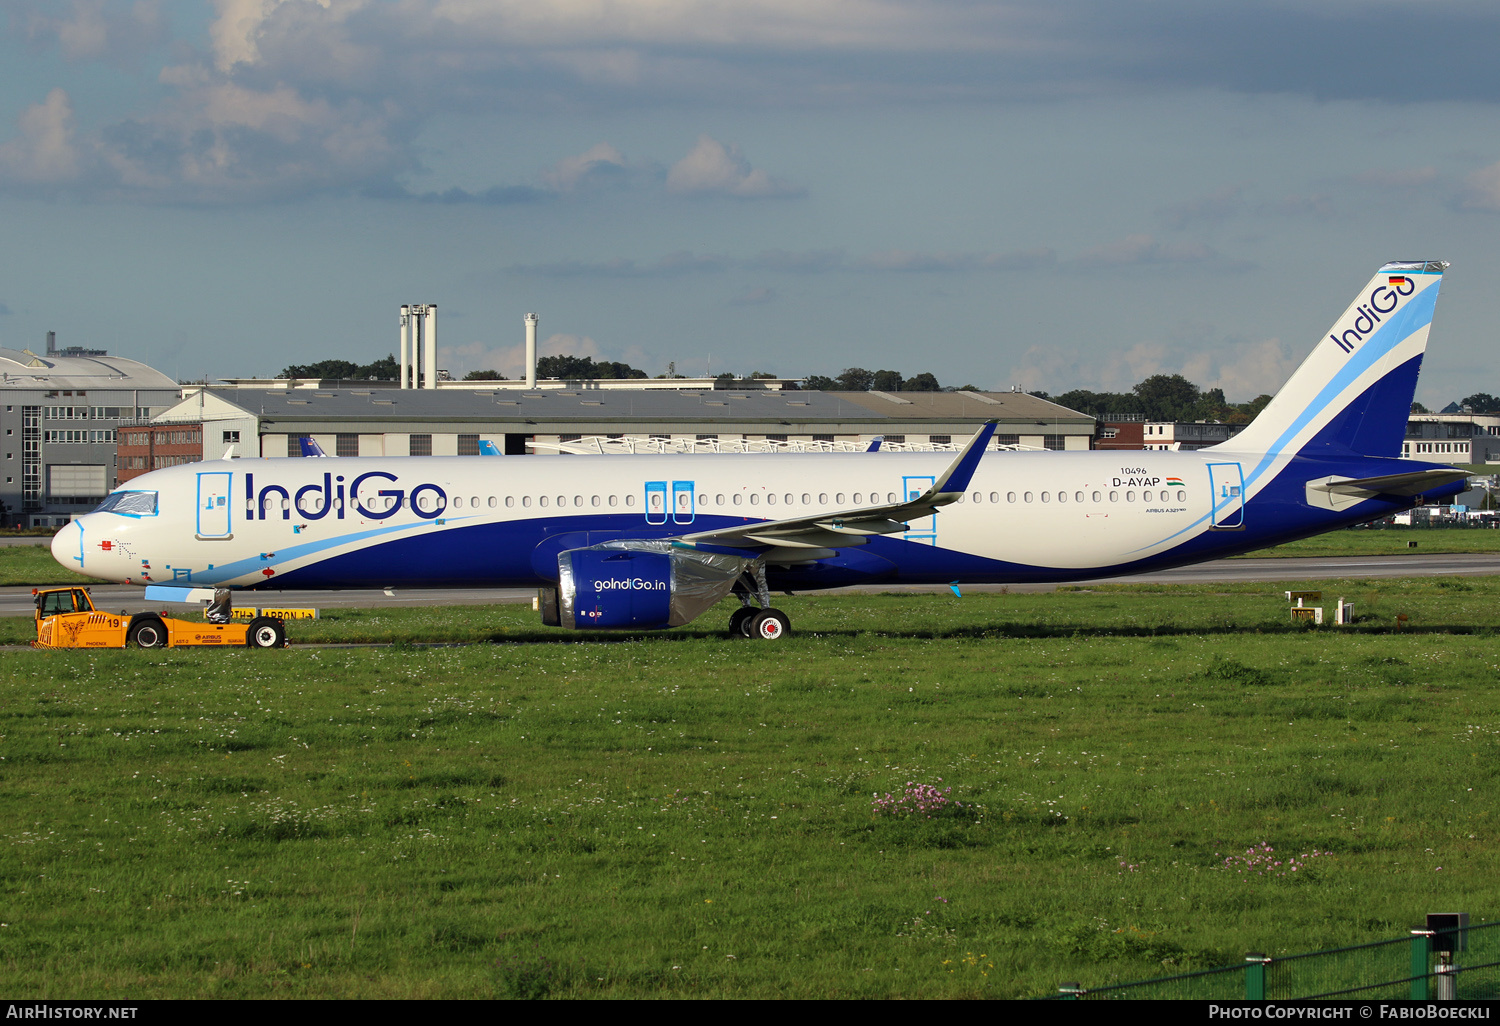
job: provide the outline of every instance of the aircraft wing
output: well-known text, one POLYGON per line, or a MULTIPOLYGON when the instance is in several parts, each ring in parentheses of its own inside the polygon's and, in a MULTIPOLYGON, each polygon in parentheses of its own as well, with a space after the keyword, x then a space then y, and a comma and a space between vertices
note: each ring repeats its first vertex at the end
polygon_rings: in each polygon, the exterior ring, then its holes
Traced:
POLYGON ((907 521, 933 514, 962 497, 999 422, 988 421, 923 495, 902 501, 777 521, 759 522, 685 535, 675 540, 678 544, 690 547, 708 546, 792 550, 777 554, 812 560, 831 557, 838 548, 864 545, 869 536, 898 533, 907 530, 907 521))
POLYGON ((1358 479, 1331 479, 1321 486, 1329 492, 1360 495, 1375 494, 1414 496, 1435 487, 1469 477, 1471 473, 1461 469, 1446 467, 1408 473, 1358 479))

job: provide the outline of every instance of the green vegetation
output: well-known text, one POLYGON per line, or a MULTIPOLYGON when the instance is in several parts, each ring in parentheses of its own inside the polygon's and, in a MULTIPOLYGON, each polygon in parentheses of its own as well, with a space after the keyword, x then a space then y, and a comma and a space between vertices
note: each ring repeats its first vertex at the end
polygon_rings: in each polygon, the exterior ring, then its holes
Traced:
POLYGON ((1237 961, 1246 949, 1286 953, 1399 935, 1426 910, 1464 909, 1485 920, 1500 913, 1500 865, 1493 803, 1500 743, 1495 630, 1500 624, 1500 579, 1353 582, 1321 588, 1360 603, 1355 629, 1292 627, 1276 584, 1230 588, 1132 587, 1011 596, 891 596, 781 599, 800 631, 777 645, 732 641, 699 626, 652 635, 580 636, 540 628, 527 608, 345 611, 292 631, 298 640, 386 636, 397 647, 222 651, 11 653, 0 665, 3 881, 0 958, 12 992, 29 996, 1026 996, 1073 978, 1094 985, 1237 961), (1243 876, 1224 861, 1262 843, 1306 863, 1295 876, 1243 876), (876 796, 900 796, 910 782, 936 787, 950 802, 929 818, 877 811, 876 796), (496 644, 413 646, 408 640, 491 636, 496 644))
POLYGON ((397 380, 399 376, 399 367, 393 353, 384 358, 362 365, 340 359, 329 359, 305 365, 292 365, 282 369, 279 378, 314 378, 357 381, 368 380, 397 380))
POLYGON ((1500 530, 1479 528, 1429 527, 1391 527, 1382 529, 1352 529, 1335 531, 1273 547, 1250 552, 1239 558, 1361 556, 1405 554, 1476 553, 1500 552, 1500 530))
POLYGON ((43 585, 74 584, 97 584, 99 580, 66 570, 52 557, 49 546, 51 539, 42 539, 35 545, 0 546, 0 586, 20 586, 33 587, 43 585))
POLYGON ((1234 424, 1248 424, 1269 402, 1272 396, 1263 394, 1250 401, 1236 404, 1228 402, 1221 387, 1202 390, 1180 374, 1156 374, 1143 380, 1124 393, 1095 392, 1084 389, 1076 389, 1054 397, 1040 391, 1030 393, 1103 420, 1124 415, 1132 415, 1155 421, 1193 421, 1211 420, 1234 424))
MULTIPOLYGON (((923 372, 906 379, 900 372, 883 369, 872 371, 858 367, 849 367, 834 377, 811 375, 804 380, 802 387, 811 390, 834 391, 921 391, 934 392, 954 389, 944 389, 933 373, 923 372)), ((974 386, 963 386, 970 391, 974 386)))

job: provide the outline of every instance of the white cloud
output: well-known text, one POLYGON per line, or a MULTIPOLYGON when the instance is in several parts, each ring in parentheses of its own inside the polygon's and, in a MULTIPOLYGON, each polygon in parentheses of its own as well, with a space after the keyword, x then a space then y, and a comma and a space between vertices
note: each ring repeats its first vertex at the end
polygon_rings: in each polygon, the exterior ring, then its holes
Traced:
POLYGON ((1236 397, 1242 402, 1263 394, 1275 394, 1297 368, 1300 361, 1290 353, 1279 338, 1270 338, 1257 343, 1233 346, 1231 354, 1222 355, 1215 371, 1205 377, 1205 387, 1221 387, 1227 397, 1236 397))
POLYGON ((583 185, 620 180, 628 171, 627 161, 620 151, 606 142, 600 142, 583 153, 563 158, 544 174, 544 180, 553 189, 562 192, 571 192, 583 185))
POLYGON ((160 10, 159 0, 134 0, 128 3, 120 3, 109 0, 72 0, 64 12, 62 3, 31 3, 25 22, 27 35, 33 42, 54 41, 65 58, 70 61, 135 59, 165 37, 166 29, 160 10))
POLYGON ((100 152, 113 177, 112 186, 136 193, 183 201, 250 201, 328 189, 342 189, 410 166, 411 153, 392 142, 393 120, 387 112, 347 98, 338 103, 322 97, 308 97, 284 83, 253 88, 198 65, 180 65, 163 70, 161 82, 176 89, 176 95, 149 118, 110 126, 101 133, 100 152))
POLYGON ((774 178, 762 169, 752 168, 735 144, 727 146, 705 134, 700 135, 693 149, 672 167, 667 176, 667 191, 680 195, 719 195, 743 198, 769 198, 801 195, 803 190, 774 178))
POLYGON ((1158 214, 1166 225, 1173 230, 1182 230, 1197 222, 1219 223, 1239 212, 1243 206, 1243 185, 1228 185, 1208 195, 1195 197, 1164 206, 1158 210, 1158 214))
POLYGON ((770 287, 761 287, 752 289, 733 298, 728 303, 732 306, 745 306, 762 305, 774 301, 777 297, 777 291, 770 287))
POLYGON ((1379 188, 1398 189, 1410 189, 1432 184, 1440 177, 1436 168, 1432 166, 1394 170, 1372 170, 1355 175, 1355 181, 1360 184, 1379 188))
POLYGON ((1057 262, 1057 253, 1049 247, 1006 253, 981 252, 977 253, 926 253, 917 251, 891 250, 871 254, 857 261, 854 266, 871 271, 936 272, 1000 271, 1030 270, 1054 267, 1057 262))
POLYGON ((1464 204, 1467 207, 1500 212, 1500 161, 1471 173, 1466 177, 1464 204))
POLYGON ((1054 396, 1079 387, 1095 391, 1126 392, 1143 379, 1158 374, 1180 374, 1202 389, 1221 388, 1230 402, 1244 402, 1264 393, 1275 394, 1299 364, 1277 337, 1251 343, 1221 339, 1214 343, 1202 336, 1212 330, 1203 325, 1183 337, 1166 341, 1148 340, 1101 355, 1078 347, 1034 346, 1023 353, 1002 385, 1019 384, 1027 390, 1044 389, 1054 396))
POLYGON ((103 53, 107 44, 107 27, 103 17, 102 0, 91 3, 75 2, 71 19, 59 19, 55 25, 60 45, 64 54, 71 59, 98 57, 103 53))
POLYGON ((59 185, 68 183, 79 177, 80 157, 74 142, 72 105, 68 94, 58 87, 50 92, 44 102, 28 107, 19 118, 19 135, 0 146, 0 182, 33 185, 59 185))
MULTIPOLYGON (((215 67, 221 72, 228 72, 238 64, 254 65, 261 60, 259 38, 268 15, 287 0, 213 0, 218 15, 209 28, 215 67)), ((326 1, 317 5, 326 10, 330 6, 326 1)))
POLYGON ((1081 266, 1115 266, 1139 264, 1184 263, 1199 263, 1214 260, 1218 256, 1211 248, 1201 243, 1186 241, 1161 242, 1149 233, 1139 233, 1087 250, 1074 259, 1081 266))

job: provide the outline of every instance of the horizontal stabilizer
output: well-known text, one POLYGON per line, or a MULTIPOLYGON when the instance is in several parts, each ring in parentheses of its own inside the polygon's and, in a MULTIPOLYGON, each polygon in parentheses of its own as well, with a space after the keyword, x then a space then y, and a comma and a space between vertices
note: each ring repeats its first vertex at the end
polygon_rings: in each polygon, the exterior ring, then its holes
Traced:
POLYGON ((1468 471, 1452 467, 1433 467, 1426 470, 1356 479, 1334 476, 1306 481, 1305 489, 1306 502, 1310 507, 1339 512, 1376 496, 1399 497, 1416 497, 1428 491, 1468 478, 1468 471))
POLYGON ((1470 476, 1468 471, 1455 468, 1435 468, 1429 470, 1367 478, 1338 480, 1333 478, 1321 486, 1328 491, 1344 494, 1377 494, 1403 496, 1415 496, 1435 487, 1464 479, 1470 476))

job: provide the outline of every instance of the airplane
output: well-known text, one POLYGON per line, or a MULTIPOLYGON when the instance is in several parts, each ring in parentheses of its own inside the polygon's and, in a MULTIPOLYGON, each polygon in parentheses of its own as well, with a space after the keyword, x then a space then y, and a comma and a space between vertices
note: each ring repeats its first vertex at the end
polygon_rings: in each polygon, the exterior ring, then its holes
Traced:
POLYGON ((790 633, 790 619, 771 605, 771 591, 809 591, 863 584, 959 584, 1075 581, 1145 572, 1220 558, 1378 518, 1460 493, 1466 471, 1399 457, 1445 261, 1401 261, 1383 265, 1262 412, 1238 436, 1200 451, 987 451, 997 424, 985 424, 959 453, 805 453, 469 458, 236 459, 168 467, 132 479, 55 536, 51 551, 62 565, 100 579, 148 586, 157 598, 194 589, 296 589, 537 587, 543 623, 574 629, 657 629, 687 624, 733 593, 742 603, 730 619, 730 634, 776 641, 790 633))

